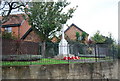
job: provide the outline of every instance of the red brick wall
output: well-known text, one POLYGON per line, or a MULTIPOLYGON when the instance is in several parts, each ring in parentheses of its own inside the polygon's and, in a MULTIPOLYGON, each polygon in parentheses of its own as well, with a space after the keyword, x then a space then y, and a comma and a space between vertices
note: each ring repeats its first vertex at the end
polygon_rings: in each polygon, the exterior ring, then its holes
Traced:
MULTIPOLYGON (((76 40, 76 32, 79 32, 80 35, 82 35, 82 31, 81 31, 75 27, 73 25, 70 29, 65 32, 65 33, 70 39, 71 40, 76 40)), ((88 41, 88 37, 87 35, 85 43, 88 41)))
POLYGON ((5 31, 5 29, 3 28, 1 28, 1 32, 5 31))
POLYGON ((76 32, 79 32, 80 35, 83 33, 75 27, 73 25, 72 27, 64 33, 72 40, 76 40, 76 32))
POLYGON ((31 31, 24 40, 25 41, 29 41, 36 42, 40 42, 41 40, 39 36, 33 31, 31 31))
POLYGON ((20 38, 28 31, 31 26, 29 24, 27 20, 26 19, 20 27, 20 38))
POLYGON ((17 39, 18 37, 18 27, 12 27, 12 32, 14 37, 15 36, 17 39))

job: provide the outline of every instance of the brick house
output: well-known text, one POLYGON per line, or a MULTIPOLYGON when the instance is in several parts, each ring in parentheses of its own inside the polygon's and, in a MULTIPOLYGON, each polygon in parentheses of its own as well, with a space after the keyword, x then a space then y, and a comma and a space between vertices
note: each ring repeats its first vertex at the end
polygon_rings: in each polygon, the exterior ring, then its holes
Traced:
MULTIPOLYGON (((78 32, 81 36, 83 31, 84 32, 87 34, 87 35, 84 42, 87 43, 89 34, 84 31, 74 24, 72 24, 65 30, 64 34, 65 32, 65 38, 67 41, 72 40, 70 41, 75 41, 76 39, 76 32, 78 32)), ((58 37, 52 37, 54 38, 50 41, 54 42, 57 42, 58 41, 58 37)), ((61 40, 61 35, 60 38, 61 40)))
MULTIPOLYGON (((6 22, 7 23, 2 24, 1 29, 2 32, 7 31, 8 32, 12 32, 12 35, 19 39, 26 41, 38 42, 41 41, 40 37, 35 33, 29 24, 27 18, 26 21, 23 17, 23 14, 17 14, 15 15, 19 17, 13 17, 6 22)), ((79 32, 80 34, 81 35, 84 31, 78 27, 74 24, 73 24, 65 30, 65 35, 66 41, 68 37, 70 40, 76 40, 76 32, 79 32)), ((57 40, 58 42, 57 37, 54 38, 50 41, 54 42, 57 42, 57 40)), ((88 33, 87 36, 85 40, 86 42, 88 39, 88 33)), ((59 40, 61 38, 60 36, 59 40)))
MULTIPOLYGON (((76 40, 76 32, 80 32, 79 33, 81 36, 82 32, 86 32, 84 31, 78 27, 74 24, 72 24, 72 25, 68 27, 65 31, 65 39, 68 40, 69 39, 70 40, 74 40, 72 41, 76 40)), ((23 39, 25 41, 30 41, 39 42, 40 41, 40 37, 37 35, 36 34, 32 29, 31 27, 24 35, 21 39, 23 39)), ((58 42, 58 39, 61 39, 61 35, 60 37, 55 37, 57 36, 53 37, 51 41, 54 42, 58 42)), ((89 34, 88 33, 85 39, 85 43, 87 43, 89 34)))
MULTIPOLYGON (((23 38, 21 37, 32 27, 28 24, 28 20, 26 18, 26 21, 23 17, 23 14, 17 14, 15 15, 10 15, 13 17, 10 17, 10 19, 8 21, 1 25, 1 32, 7 32, 12 33, 12 35, 19 39, 23 38)), ((2 17, 1 16, 1 18, 2 18, 2 17)))
POLYGON ((41 40, 39 36, 34 32, 32 28, 28 28, 30 29, 22 36, 21 40, 34 42, 40 42, 41 40))
POLYGON ((76 40, 76 32, 78 32, 81 36, 83 31, 84 32, 87 34, 87 35, 84 42, 87 43, 89 34, 84 31, 74 24, 71 24, 65 31, 66 40, 68 37, 70 41, 71 40, 74 40, 72 41, 76 40))

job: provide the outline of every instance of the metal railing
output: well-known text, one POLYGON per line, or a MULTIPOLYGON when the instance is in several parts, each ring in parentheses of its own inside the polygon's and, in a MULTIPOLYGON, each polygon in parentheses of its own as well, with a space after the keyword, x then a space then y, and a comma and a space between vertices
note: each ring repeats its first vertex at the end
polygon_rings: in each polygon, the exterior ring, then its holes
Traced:
MULTIPOLYGON (((2 56, 9 61, 9 60, 18 58, 17 62, 18 61, 22 59, 22 61, 31 61, 34 60, 34 61, 38 60, 42 58, 42 59, 51 58, 55 59, 55 58, 54 57, 58 55, 59 55, 59 43, 46 42, 45 47, 46 47, 45 52, 44 58, 42 55, 42 51, 43 47, 41 41, 40 43, 28 42, 20 41, 19 44, 15 41, 3 41, 3 54, 2 56), (14 49, 18 46, 17 45, 19 45, 19 47, 18 47, 16 52, 16 49, 14 49), (18 55, 20 56, 15 56, 18 55), (25 58, 24 56, 25 54, 25 58), (7 57, 9 58, 6 58, 7 57), (27 60, 26 59, 27 57, 27 60)), ((117 58, 117 50, 114 46, 106 44, 92 44, 90 45, 78 43, 77 42, 75 43, 69 43, 68 48, 67 46, 69 53, 67 57, 69 57, 69 54, 76 56, 78 56, 81 58, 77 60, 72 59, 68 59, 67 61, 62 58, 63 59, 56 59, 57 60, 63 60, 69 63, 72 62, 95 62, 108 61, 112 61, 117 58)), ((42 60, 42 62, 48 62, 48 60, 46 61, 47 60, 42 60)))
MULTIPOLYGON (((69 54, 73 54, 74 56, 85 57, 89 57, 96 58, 96 61, 100 60, 101 58, 104 59, 102 58, 112 59, 112 60, 116 58, 117 58, 117 48, 115 51, 115 49, 112 45, 106 44, 93 44, 89 45, 78 43, 69 43, 68 47, 67 48, 69 49, 67 49, 69 52, 69 54)), ((52 58, 58 55, 59 53, 59 44, 57 43, 53 43, 47 42, 46 45, 46 49, 45 58, 52 58)), ((39 54, 42 55, 41 49, 42 49, 41 43, 40 45, 39 54)))

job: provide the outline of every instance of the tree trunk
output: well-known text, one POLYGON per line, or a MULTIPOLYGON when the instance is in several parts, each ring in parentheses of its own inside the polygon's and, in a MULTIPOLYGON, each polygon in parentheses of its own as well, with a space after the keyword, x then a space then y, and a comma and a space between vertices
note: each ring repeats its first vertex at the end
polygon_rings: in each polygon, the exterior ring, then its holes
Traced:
POLYGON ((46 49, 46 42, 44 42, 46 41, 42 42, 42 56, 45 57, 46 49))

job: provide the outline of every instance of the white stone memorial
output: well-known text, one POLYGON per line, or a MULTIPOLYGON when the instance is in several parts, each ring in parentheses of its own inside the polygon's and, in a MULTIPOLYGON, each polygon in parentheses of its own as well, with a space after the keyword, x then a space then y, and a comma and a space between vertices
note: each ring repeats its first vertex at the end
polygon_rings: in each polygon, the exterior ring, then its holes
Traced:
POLYGON ((70 57, 75 56, 69 53, 69 45, 67 41, 65 40, 64 35, 64 25, 62 25, 62 38, 59 44, 59 54, 56 56, 54 57, 57 59, 63 59, 64 57, 68 57, 69 56, 70 57))
POLYGON ((63 24, 62 33, 62 38, 59 44, 59 55, 65 55, 69 54, 69 46, 67 41, 65 40, 64 35, 64 26, 63 24))

